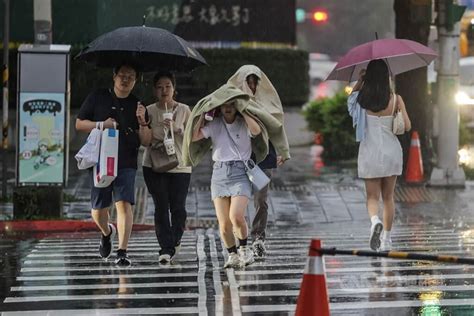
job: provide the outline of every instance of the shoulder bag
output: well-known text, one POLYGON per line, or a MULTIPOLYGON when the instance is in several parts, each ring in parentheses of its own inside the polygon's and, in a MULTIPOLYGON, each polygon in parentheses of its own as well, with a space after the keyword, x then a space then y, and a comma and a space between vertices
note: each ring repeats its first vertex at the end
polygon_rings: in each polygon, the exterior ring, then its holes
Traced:
POLYGON ((152 169, 154 172, 161 173, 166 172, 177 167, 179 163, 174 146, 174 135, 172 123, 171 122, 170 129, 171 133, 171 137, 168 137, 168 130, 165 126, 164 131, 164 140, 153 143, 149 148, 150 157, 152 169))
POLYGON ((244 164, 246 171, 246 173, 249 179, 256 191, 259 191, 269 184, 270 179, 256 163, 251 159, 247 160, 243 160, 240 154, 238 147, 227 128, 227 127, 223 121, 224 126, 234 148, 237 152, 240 159, 244 164))
POLYGON ((405 133, 405 124, 402 112, 400 109, 397 109, 395 114, 397 97, 395 93, 394 94, 394 100, 393 104, 392 115, 394 116, 393 121, 393 125, 392 130, 395 135, 401 135, 405 133))

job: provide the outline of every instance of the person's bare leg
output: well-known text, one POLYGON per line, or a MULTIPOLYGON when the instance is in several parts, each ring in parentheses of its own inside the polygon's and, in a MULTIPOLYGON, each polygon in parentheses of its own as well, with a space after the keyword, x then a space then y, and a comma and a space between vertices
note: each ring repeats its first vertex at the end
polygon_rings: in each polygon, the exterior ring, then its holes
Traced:
POLYGON ((368 213, 370 218, 371 218, 376 215, 378 216, 379 201, 381 192, 381 178, 377 178, 373 179, 365 179, 365 183, 367 199, 366 206, 367 204, 368 213))
POLYGON ((218 197, 213 200, 214 204, 219 225, 220 234, 226 248, 229 248, 235 246, 235 238, 233 233, 232 224, 229 217, 230 205, 231 201, 230 197, 218 197))
POLYGON ((248 228, 245 216, 246 211, 248 202, 248 198, 245 196, 234 196, 231 198, 230 209, 230 220, 234 229, 234 231, 237 237, 242 240, 248 238, 248 228))
POLYGON ((383 225, 378 216, 378 209, 381 190, 381 178, 374 179, 365 179, 367 199, 367 208, 371 223, 370 236, 369 241, 369 245, 372 250, 378 250, 381 244, 380 237, 383 229, 383 225))
POLYGON ((119 242, 118 249, 127 249, 129 240, 131 234, 133 223, 133 216, 132 207, 130 203, 125 201, 119 201, 115 203, 117 214, 117 226, 118 238, 119 242))
POLYGON ((108 236, 111 232, 111 230, 109 227, 109 208, 104 208, 102 209, 92 209, 91 211, 91 215, 94 221, 104 236, 108 236))
POLYGON ((384 207, 383 212, 383 223, 385 231, 391 231, 392 226, 395 212, 394 193, 396 182, 397 176, 387 177, 382 179, 382 186, 381 190, 384 207))

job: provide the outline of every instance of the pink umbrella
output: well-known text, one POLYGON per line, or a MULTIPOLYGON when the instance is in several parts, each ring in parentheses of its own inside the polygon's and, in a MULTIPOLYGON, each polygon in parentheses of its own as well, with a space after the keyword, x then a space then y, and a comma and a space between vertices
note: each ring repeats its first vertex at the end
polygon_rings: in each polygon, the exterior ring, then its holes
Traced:
POLYGON ((388 64, 391 74, 395 75, 418 68, 427 66, 437 57, 437 53, 430 48, 414 41, 403 39, 379 39, 354 47, 343 57, 339 61, 326 80, 354 81, 358 79, 360 70, 366 68, 368 63, 372 60, 379 59, 384 59, 388 64))

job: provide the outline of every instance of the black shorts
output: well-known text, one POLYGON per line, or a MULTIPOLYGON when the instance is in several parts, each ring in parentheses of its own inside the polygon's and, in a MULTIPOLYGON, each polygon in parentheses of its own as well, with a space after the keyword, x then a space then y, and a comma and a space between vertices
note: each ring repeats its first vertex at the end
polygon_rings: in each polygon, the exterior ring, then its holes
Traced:
POLYGON ((132 205, 134 205, 135 199, 135 183, 136 169, 130 168, 125 168, 123 169, 118 169, 117 176, 114 180, 108 187, 102 188, 94 187, 93 173, 90 171, 90 178, 92 187, 91 192, 91 203, 92 209, 101 209, 110 207, 112 200, 112 194, 115 202, 122 201, 128 202, 132 205))

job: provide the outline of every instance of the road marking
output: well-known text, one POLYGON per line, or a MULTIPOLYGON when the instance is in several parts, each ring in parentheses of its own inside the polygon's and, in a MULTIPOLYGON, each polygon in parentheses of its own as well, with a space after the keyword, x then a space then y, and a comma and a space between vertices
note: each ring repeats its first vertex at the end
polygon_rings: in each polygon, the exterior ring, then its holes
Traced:
MULTIPOLYGON (((33 248, 42 250, 45 249, 81 249, 90 250, 90 248, 98 248, 97 242, 93 243, 81 244, 71 244, 67 245, 61 244, 55 244, 37 245, 33 248)), ((141 243, 137 244, 129 243, 129 249, 136 249, 140 247, 158 251, 159 244, 141 243)), ((195 243, 188 243, 184 245, 181 243, 181 249, 195 249, 195 243)))
MULTIPOLYGON (((193 272, 187 273, 165 273, 147 274, 143 273, 137 274, 129 274, 105 275, 101 274, 89 275, 71 275, 49 276, 20 276, 16 278, 19 281, 37 281, 60 280, 85 280, 90 279, 94 280, 105 279, 118 279, 125 276, 127 279, 134 278, 144 278, 142 279, 151 278, 166 278, 193 277, 197 277, 197 273, 193 272)), ((126 271, 126 269, 123 270, 126 271)))
MULTIPOLYGON (((64 255, 78 253, 91 250, 90 247, 89 247, 81 249, 84 250, 78 249, 71 249, 70 251, 52 250, 51 251, 40 249, 34 249, 30 251, 35 254, 36 254, 40 253, 44 255, 56 254, 60 254, 64 255)), ((136 255, 141 251, 146 251, 149 253, 147 254, 157 255, 158 251, 158 250, 150 252, 150 250, 155 250, 155 248, 148 248, 143 247, 139 248, 132 248, 127 250, 128 255, 136 255)), ((195 248, 191 251, 180 251, 180 253, 185 254, 196 254, 195 248)), ((95 254, 95 256, 98 256, 98 251, 93 253, 88 253, 91 255, 95 254)))
POLYGON ((136 288, 154 288, 177 287, 195 287, 197 286, 196 282, 156 282, 149 283, 135 283, 113 284, 100 284, 78 285, 62 285, 40 286, 27 286, 11 287, 10 290, 14 292, 15 291, 41 291, 76 290, 97 289, 136 288))
POLYGON ((17 297, 7 297, 4 302, 7 303, 33 302, 46 301, 66 301, 77 300, 75 301, 84 300, 110 300, 133 299, 170 299, 193 298, 198 298, 199 295, 196 293, 171 293, 143 294, 139 294, 136 293, 132 294, 118 294, 96 295, 74 295, 52 296, 39 296, 17 297))
POLYGON ((103 316, 124 315, 128 315, 132 314, 139 315, 164 315, 197 314, 198 310, 196 307, 190 306, 188 307, 173 307, 151 308, 131 308, 109 309, 85 309, 63 310, 50 310, 20 311, 2 312, 1 316, 23 316, 26 314, 29 316, 63 316, 67 315, 82 316, 99 315, 103 316))
POLYGON ((199 261, 198 278, 198 283, 199 291, 198 304, 199 316, 208 316, 206 301, 207 301, 207 294, 205 281, 206 265, 206 256, 204 248, 204 236, 200 234, 198 237, 198 241, 197 243, 196 250, 198 254, 199 261))
MULTIPOLYGON (((56 272, 61 273, 66 271, 70 272, 93 271, 123 271, 123 268, 112 265, 108 266, 90 267, 61 267, 58 271, 58 267, 45 267, 23 268, 22 267, 21 272, 56 272)), ((126 268, 127 271, 140 271, 157 270, 180 269, 194 269, 198 267, 196 264, 190 264, 184 265, 180 264, 158 265, 154 266, 131 266, 126 268)))
MULTIPOLYGON (((71 260, 67 259, 59 259, 43 260, 39 259, 35 260, 27 260, 23 261, 23 265, 36 265, 47 264, 48 266, 52 266, 56 264, 60 265, 61 268, 68 264, 72 265, 77 264, 103 264, 105 259, 99 258, 96 259, 75 259, 71 260)), ((135 265, 147 263, 153 263, 158 264, 158 259, 144 259, 134 258, 133 263, 135 265)), ((192 262, 196 263, 199 259, 195 256, 186 258, 180 254, 178 260, 180 263, 187 262, 192 262)), ((114 264, 112 261, 110 261, 111 265, 114 264)))
POLYGON ((273 304, 275 305, 243 305, 242 308, 242 312, 247 313, 268 312, 294 312, 297 306, 293 304, 289 305, 279 305, 273 304))
POLYGON ((209 240, 211 260, 213 268, 213 278, 215 294, 215 312, 216 316, 224 316, 224 303, 223 298, 224 294, 223 293, 221 280, 220 273, 220 269, 218 259, 217 249, 216 245, 215 236, 213 233, 208 231, 207 235, 209 240))
POLYGON ((393 301, 388 302, 386 301, 355 302, 343 303, 330 303, 330 307, 332 311, 337 310, 342 310, 369 309, 397 308, 404 307, 416 307, 429 306, 433 304, 438 307, 449 306, 463 306, 474 305, 474 299, 443 299, 439 300, 435 300, 432 302, 428 302, 415 300, 411 301, 407 300, 393 301))

